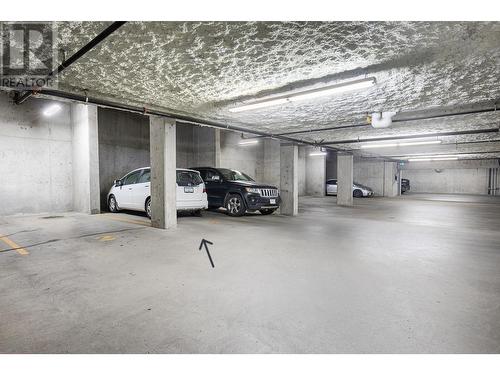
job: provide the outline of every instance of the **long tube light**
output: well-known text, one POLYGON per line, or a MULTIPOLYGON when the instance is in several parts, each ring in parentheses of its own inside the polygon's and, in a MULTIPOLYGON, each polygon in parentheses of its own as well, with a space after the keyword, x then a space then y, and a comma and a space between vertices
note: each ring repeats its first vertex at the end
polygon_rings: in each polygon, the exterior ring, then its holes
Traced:
MULTIPOLYGON (((428 154, 415 154, 400 158, 403 159, 412 159, 431 158, 444 158, 457 157, 457 154, 432 154, 426 153, 428 154)), ((394 157, 394 155, 385 155, 387 156, 394 157)))
POLYGON ((411 158, 407 160, 410 162, 415 162, 432 161, 443 161, 456 160, 460 159, 457 157, 434 157, 430 158, 411 158))
POLYGON ((311 156, 326 156, 327 154, 327 152, 323 151, 318 151, 316 152, 312 152, 308 155, 311 156))
POLYGON ((241 146, 247 146, 254 145, 258 143, 258 140, 256 139, 252 140, 248 140, 240 141, 238 144, 241 146))
POLYGON ((379 144, 369 144, 359 146, 362 148, 377 148, 392 147, 409 146, 420 145, 439 144, 443 142, 440 140, 435 140, 433 141, 424 141, 402 142, 391 143, 379 144))
POLYGON ((230 108, 229 112, 239 112, 261 108, 271 106, 315 98, 364 88, 368 88, 376 84, 376 80, 373 76, 368 78, 365 78, 333 85, 323 87, 289 94, 266 99, 236 107, 230 108))

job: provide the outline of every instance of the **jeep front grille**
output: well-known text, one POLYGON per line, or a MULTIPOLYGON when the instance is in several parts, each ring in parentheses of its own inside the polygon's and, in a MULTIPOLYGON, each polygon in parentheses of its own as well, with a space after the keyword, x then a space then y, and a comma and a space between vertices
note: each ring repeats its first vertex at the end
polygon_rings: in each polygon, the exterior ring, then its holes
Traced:
POLYGON ((263 197, 278 197, 278 190, 276 189, 260 189, 261 195, 263 197))

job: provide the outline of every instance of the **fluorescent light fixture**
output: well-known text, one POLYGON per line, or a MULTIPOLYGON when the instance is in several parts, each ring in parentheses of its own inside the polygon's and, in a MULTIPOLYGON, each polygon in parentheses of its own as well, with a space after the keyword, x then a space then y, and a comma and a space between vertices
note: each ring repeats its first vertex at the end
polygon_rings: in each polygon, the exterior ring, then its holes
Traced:
MULTIPOLYGON (((431 158, 444 158, 457 157, 457 154, 432 154, 426 153, 428 154, 415 154, 408 156, 400 158, 403 159, 412 159, 431 158)), ((399 155, 386 155, 389 156, 393 157, 397 156, 396 157, 399 155)))
POLYGON ((361 145, 360 148, 376 148, 393 147, 397 147, 398 145, 398 143, 386 143, 384 144, 371 144, 361 145))
POLYGON ((312 152, 308 155, 311 156, 326 156, 327 154, 327 152, 323 151, 315 151, 317 152, 312 152))
POLYGON ((307 91, 299 93, 296 95, 290 95, 288 99, 289 101, 293 102, 321 97, 336 94, 355 90, 359 89, 368 88, 375 84, 375 78, 370 78, 332 86, 329 86, 308 92, 307 91))
POLYGON ((443 142, 440 140, 436 140, 432 141, 424 141, 406 142, 402 142, 397 145, 399 146, 406 146, 419 145, 436 144, 440 144, 443 142))
POLYGON ((258 143, 259 141, 256 139, 252 139, 254 140, 244 140, 239 142, 238 144, 241 146, 245 146, 254 145, 258 143))
POLYGON ((401 142, 391 143, 369 144, 359 146, 362 148, 377 148, 392 147, 409 146, 420 145, 439 144, 443 142, 440 140, 434 140, 432 141, 421 141, 401 142))
POLYGON ((288 102, 288 100, 284 98, 280 99, 270 100, 268 101, 255 103, 253 104, 244 105, 240 107, 236 107, 232 108, 229 109, 230 112, 239 112, 256 109, 271 106, 282 104, 284 104, 288 102))
POLYGON ((54 104, 45 109, 46 110, 42 113, 46 116, 51 116, 60 111, 61 107, 59 104, 54 104))
POLYGON ((370 77, 341 83, 304 91, 292 93, 288 95, 277 96, 268 99, 264 99, 251 103, 245 104, 241 106, 235 107, 229 109, 230 112, 239 112, 277 105, 282 104, 321 97, 354 90, 371 87, 376 83, 376 79, 374 77, 370 77))
POLYGON ((443 161, 456 160, 460 159, 457 157, 434 157, 430 158, 411 158, 407 160, 410 162, 415 162, 432 161, 443 161))

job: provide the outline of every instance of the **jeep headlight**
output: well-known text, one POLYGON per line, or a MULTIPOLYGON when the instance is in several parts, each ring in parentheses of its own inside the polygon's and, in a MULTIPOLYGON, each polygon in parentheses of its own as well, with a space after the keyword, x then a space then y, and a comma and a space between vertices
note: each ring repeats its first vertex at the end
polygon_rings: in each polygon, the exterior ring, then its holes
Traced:
POLYGON ((252 188, 249 187, 245 188, 248 193, 259 194, 260 196, 260 189, 256 188, 252 188))

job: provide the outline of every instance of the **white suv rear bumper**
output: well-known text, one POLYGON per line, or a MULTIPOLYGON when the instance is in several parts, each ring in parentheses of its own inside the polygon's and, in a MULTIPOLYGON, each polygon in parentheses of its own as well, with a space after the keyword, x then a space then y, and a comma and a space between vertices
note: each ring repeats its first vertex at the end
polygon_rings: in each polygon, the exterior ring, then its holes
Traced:
POLYGON ((203 199, 205 200, 201 200, 177 201, 177 210, 190 210, 207 209, 208 207, 208 203, 207 199, 203 199))

